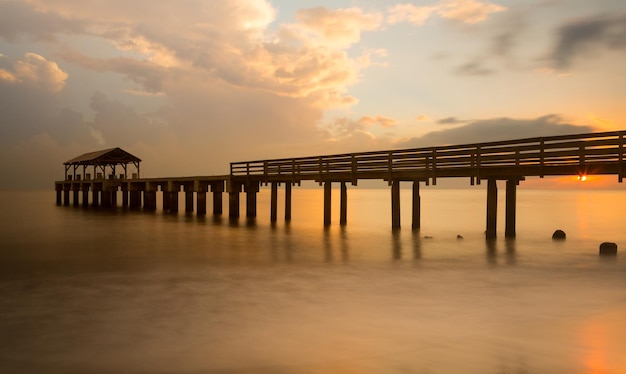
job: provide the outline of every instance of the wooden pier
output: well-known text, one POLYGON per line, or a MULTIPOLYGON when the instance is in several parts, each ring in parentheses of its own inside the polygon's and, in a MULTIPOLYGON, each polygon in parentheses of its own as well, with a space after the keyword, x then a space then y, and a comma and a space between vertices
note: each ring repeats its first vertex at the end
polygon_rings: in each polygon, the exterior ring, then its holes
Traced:
POLYGON ((156 209, 156 191, 162 191, 163 210, 178 211, 178 193, 185 192, 185 212, 193 212, 195 192, 197 215, 206 214, 206 193, 213 192, 213 214, 222 214, 222 192, 228 192, 229 216, 236 219, 240 214, 240 193, 246 192, 246 217, 257 217, 256 195, 261 185, 270 185, 270 219, 277 221, 278 187, 285 184, 285 220, 291 220, 291 200, 292 186, 299 186, 303 180, 315 181, 324 187, 324 225, 331 225, 332 183, 340 184, 340 225, 347 224, 347 184, 356 186, 359 180, 385 180, 391 188, 391 228, 400 229, 400 182, 412 182, 412 229, 420 229, 420 183, 436 185, 438 178, 468 178, 471 185, 487 181, 486 238, 496 238, 498 180, 506 181, 505 237, 516 237, 516 186, 528 176, 599 175, 616 175, 620 184, 626 172, 625 153, 624 147, 626 131, 619 131, 547 137, 543 137, 460 145, 367 152, 307 157, 238 162, 230 163, 230 175, 162 178, 139 178, 139 159, 117 148, 83 155, 65 163, 66 180, 55 182, 58 204, 70 205, 70 191, 73 205, 79 205, 79 196, 82 191, 82 205, 88 205, 90 191, 92 206, 115 206, 119 190, 122 196, 122 205, 133 208, 156 209), (126 165, 133 163, 138 171, 128 178, 126 165), (115 175, 116 165, 123 165, 124 174, 115 175), (95 178, 85 172, 93 166, 95 178), (102 157, 113 151, 116 157, 102 157), (82 167, 83 175, 77 174, 82 167))

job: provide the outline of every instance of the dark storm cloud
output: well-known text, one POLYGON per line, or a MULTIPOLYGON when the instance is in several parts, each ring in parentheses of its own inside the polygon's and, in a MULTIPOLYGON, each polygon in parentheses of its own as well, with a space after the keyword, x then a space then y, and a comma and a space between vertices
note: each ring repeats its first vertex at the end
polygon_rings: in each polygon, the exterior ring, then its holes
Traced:
POLYGON ((593 56, 596 51, 601 48, 606 48, 626 51, 626 14, 608 15, 609 14, 582 19, 562 26, 558 31, 556 44, 554 49, 551 54, 551 58, 556 68, 563 69, 570 68, 576 58, 593 56))
POLYGON ((557 115, 548 115, 539 118, 526 120, 522 119, 500 118, 475 121, 465 126, 451 129, 432 132, 420 137, 412 138, 396 145, 400 148, 423 147, 446 145, 464 144, 524 138, 594 132, 593 128, 589 126, 576 126, 565 122, 563 118, 557 115))

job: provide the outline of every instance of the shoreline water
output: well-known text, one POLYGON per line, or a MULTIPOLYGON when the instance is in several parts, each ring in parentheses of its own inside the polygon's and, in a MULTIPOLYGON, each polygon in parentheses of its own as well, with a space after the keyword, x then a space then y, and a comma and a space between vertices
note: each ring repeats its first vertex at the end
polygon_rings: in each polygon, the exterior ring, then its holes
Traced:
POLYGON ((391 231, 388 191, 349 191, 348 226, 338 225, 338 207, 333 206, 333 225, 323 228, 320 191, 295 191, 292 222, 269 222, 268 192, 259 193, 259 215, 256 220, 198 217, 194 214, 74 208, 54 205, 54 192, 0 193, 3 204, 0 259, 0 335, 6 343, 0 353, 0 361, 7 372, 92 373, 264 373, 378 372, 609 373, 626 371, 626 361, 620 349, 626 344, 626 289, 624 245, 624 198, 619 193, 529 192, 518 193, 518 238, 506 240, 499 220, 499 238, 491 242, 484 240, 484 193, 424 191, 422 231, 410 230, 410 194, 403 198, 403 229, 391 231), (608 240, 618 242, 618 256, 609 258, 598 257, 598 244, 608 240), (569 236, 564 243, 550 239, 555 228, 563 228, 569 236))

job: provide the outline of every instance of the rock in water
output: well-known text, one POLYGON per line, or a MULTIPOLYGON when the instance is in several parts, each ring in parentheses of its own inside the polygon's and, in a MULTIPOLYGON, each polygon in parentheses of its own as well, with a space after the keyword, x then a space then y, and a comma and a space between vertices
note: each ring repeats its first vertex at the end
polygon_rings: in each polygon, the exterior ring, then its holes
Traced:
POLYGON ((602 256, 615 256, 617 253, 617 245, 616 243, 608 242, 604 242, 600 245, 599 250, 599 254, 602 256))
POLYGON ((554 240, 564 240, 566 239, 566 235, 564 231, 560 230, 557 230, 553 233, 552 238, 554 240))

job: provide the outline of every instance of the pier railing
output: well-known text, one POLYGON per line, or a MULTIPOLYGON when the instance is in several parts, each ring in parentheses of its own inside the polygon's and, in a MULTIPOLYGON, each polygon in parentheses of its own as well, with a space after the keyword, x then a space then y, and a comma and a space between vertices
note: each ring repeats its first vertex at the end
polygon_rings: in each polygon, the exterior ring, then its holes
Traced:
POLYGON ((308 157, 288 158, 230 163, 231 177, 244 177, 262 180, 314 180, 318 181, 332 180, 382 179, 387 180, 426 180, 447 177, 470 177, 474 179, 554 175, 617 174, 621 183, 626 168, 624 164, 625 152, 624 148, 626 132, 620 131, 519 139, 504 141, 422 148, 390 150, 308 157))

